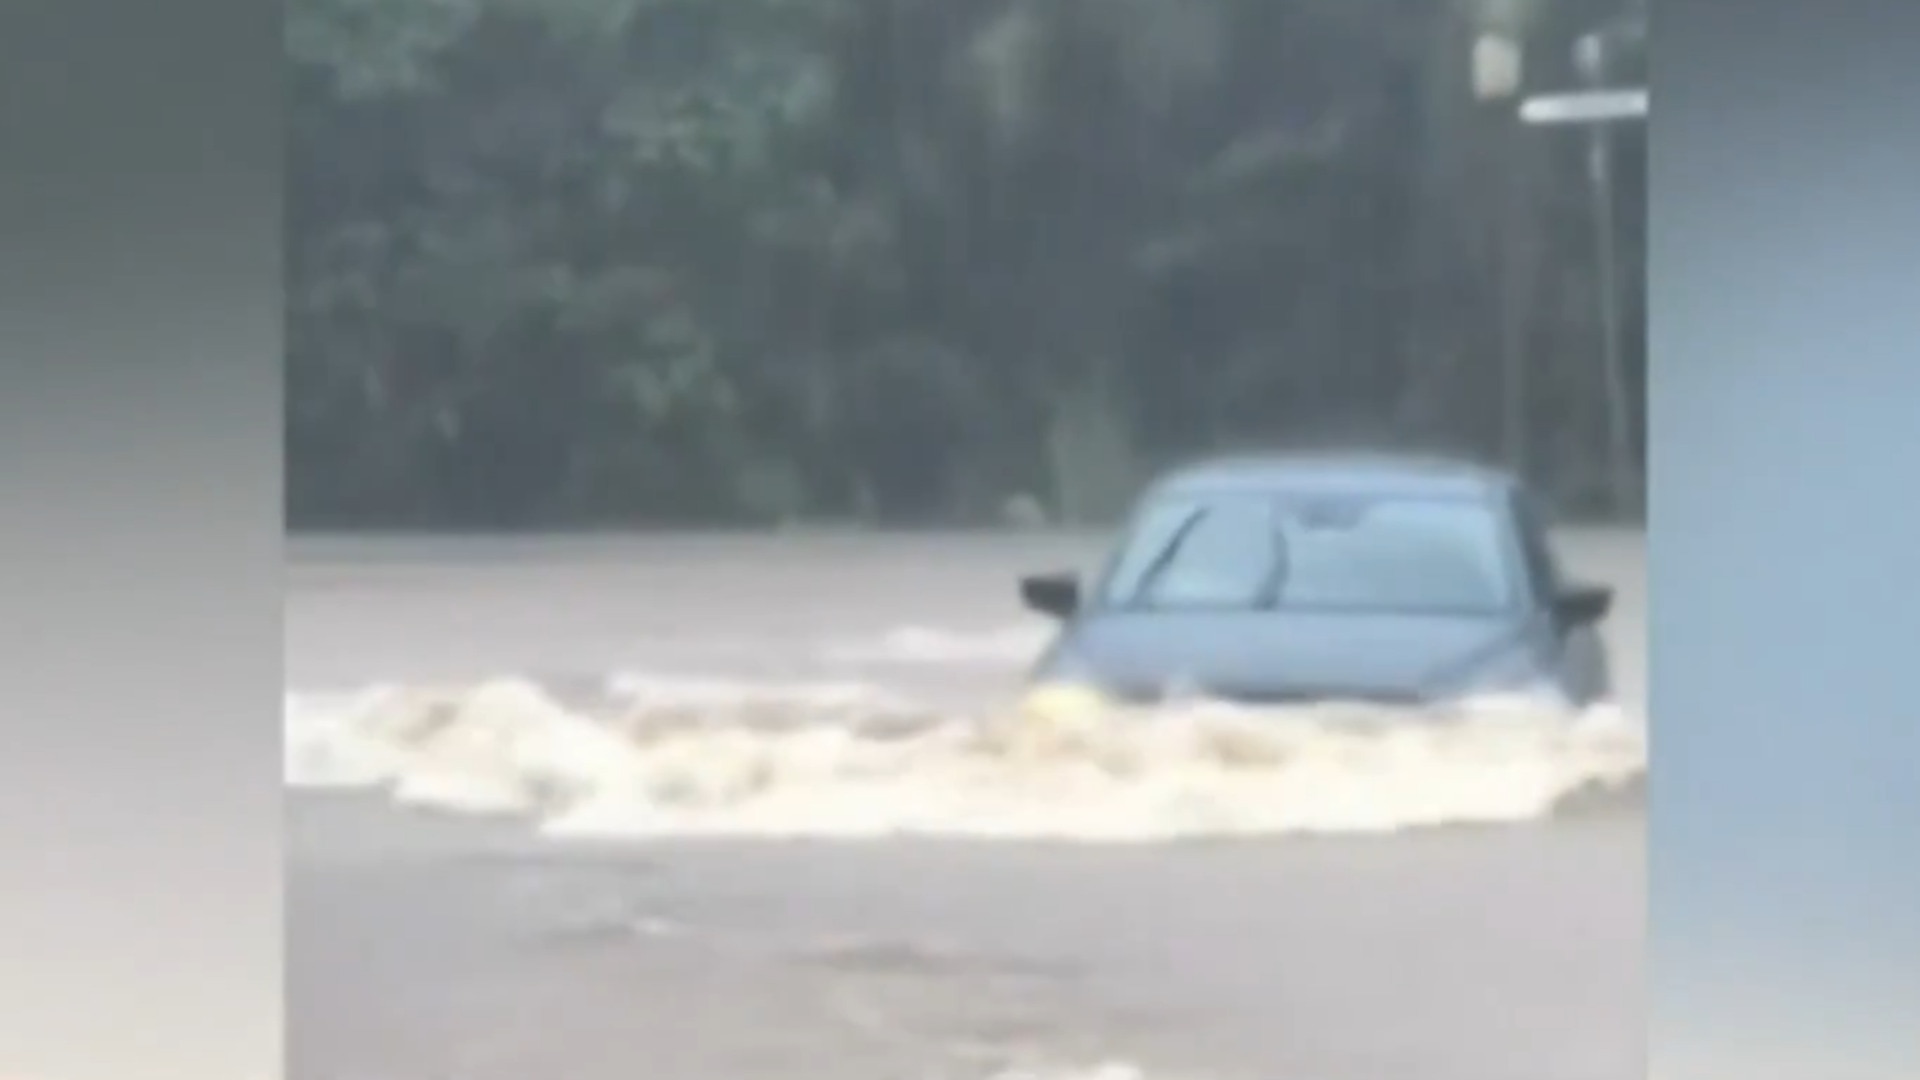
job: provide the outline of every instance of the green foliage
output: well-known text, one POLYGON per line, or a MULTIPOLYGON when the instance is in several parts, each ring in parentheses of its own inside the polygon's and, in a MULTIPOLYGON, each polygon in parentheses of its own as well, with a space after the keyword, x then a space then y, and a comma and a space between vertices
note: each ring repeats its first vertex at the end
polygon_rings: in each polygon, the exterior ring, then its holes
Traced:
MULTIPOLYGON (((1497 277, 1483 249, 1505 191, 1487 177, 1536 155, 1573 201, 1538 215, 1543 279, 1584 259, 1576 158, 1552 140, 1491 136, 1514 125, 1447 96, 1446 5, 1367 0, 292 0, 285 23, 291 65, 287 409, 290 522, 299 525, 521 526, 602 522, 994 519, 1040 495, 1055 515, 1101 517, 1156 463, 1224 444, 1301 438, 1326 427, 1427 425, 1426 436, 1495 452, 1497 277)), ((1593 423, 1592 330, 1545 319, 1532 335, 1538 401, 1593 423)), ((1468 18, 1551 26, 1533 4, 1461 6, 1468 18)))

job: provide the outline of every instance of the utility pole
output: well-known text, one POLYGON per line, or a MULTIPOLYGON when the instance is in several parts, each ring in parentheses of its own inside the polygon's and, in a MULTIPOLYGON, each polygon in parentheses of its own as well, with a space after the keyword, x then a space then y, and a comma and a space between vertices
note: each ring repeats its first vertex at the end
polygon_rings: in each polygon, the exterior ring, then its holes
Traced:
MULTIPOLYGON (((1500 252, 1497 288, 1501 344, 1500 445, 1507 467, 1524 479, 1531 475, 1529 416, 1530 385, 1526 345, 1531 303, 1533 190, 1528 149, 1517 131, 1504 131, 1497 147, 1505 168, 1506 191, 1499 223, 1498 248, 1500 252)), ((1519 94, 1524 74, 1522 38, 1525 28, 1509 17, 1484 27, 1474 43, 1471 58, 1471 89, 1480 102, 1506 102, 1519 94)))
POLYGON ((1520 102, 1519 119, 1529 126, 1575 126, 1586 131, 1588 176, 1593 202, 1598 312, 1601 326, 1602 372, 1607 400, 1608 452, 1611 492, 1617 511, 1629 511, 1638 501, 1638 462, 1634 447, 1634 414, 1624 352, 1617 251, 1612 133, 1615 123, 1645 121, 1650 105, 1646 88, 1605 88, 1609 38, 1603 31, 1582 36, 1575 46, 1575 62, 1587 87, 1579 91, 1530 97, 1520 102))

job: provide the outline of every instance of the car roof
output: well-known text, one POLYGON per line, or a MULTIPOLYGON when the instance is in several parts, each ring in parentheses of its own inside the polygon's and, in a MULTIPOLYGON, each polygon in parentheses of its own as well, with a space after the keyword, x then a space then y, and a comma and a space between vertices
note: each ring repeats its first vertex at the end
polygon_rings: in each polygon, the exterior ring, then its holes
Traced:
POLYGON ((1148 489, 1147 498, 1233 492, 1284 491, 1306 493, 1390 493, 1409 496, 1450 497, 1483 497, 1501 494, 1515 486, 1510 474, 1460 459, 1406 454, 1349 452, 1335 453, 1271 453, 1215 457, 1169 472, 1148 489))

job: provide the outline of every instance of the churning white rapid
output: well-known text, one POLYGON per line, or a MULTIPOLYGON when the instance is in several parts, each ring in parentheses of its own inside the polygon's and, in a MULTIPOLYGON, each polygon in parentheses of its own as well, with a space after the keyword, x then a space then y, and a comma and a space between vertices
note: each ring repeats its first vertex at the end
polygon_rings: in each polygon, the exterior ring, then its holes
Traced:
MULTIPOLYGON (((855 838, 906 835, 1119 842, 1322 833, 1390 833, 1419 827, 1528 821, 1551 815, 1573 796, 1631 785, 1646 769, 1644 727, 1626 711, 1606 706, 1571 715, 1525 701, 1490 699, 1460 705, 1440 716, 1349 704, 1257 710, 1207 702, 1147 711, 1112 710, 1071 692, 1036 695, 1018 707, 973 716, 929 709, 860 682, 768 685, 627 676, 613 679, 592 704, 569 706, 531 681, 513 677, 452 687, 388 686, 344 694, 289 694, 286 706, 286 781, 295 788, 381 788, 399 802, 455 813, 523 816, 549 836, 610 839, 694 836, 855 838)), ((885 638, 903 662, 964 662, 1008 650, 1011 633, 994 635, 974 650, 915 631, 885 638)))

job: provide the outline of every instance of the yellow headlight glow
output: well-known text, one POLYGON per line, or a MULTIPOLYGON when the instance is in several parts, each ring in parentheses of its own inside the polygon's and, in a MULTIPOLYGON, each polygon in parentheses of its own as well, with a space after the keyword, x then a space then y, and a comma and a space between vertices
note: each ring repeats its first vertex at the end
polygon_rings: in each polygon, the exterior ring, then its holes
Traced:
POLYGON ((1018 710, 1023 720, 1045 724, 1070 724, 1088 721, 1113 710, 1113 702, 1095 688, 1077 683, 1047 683, 1033 687, 1021 699, 1018 710))

